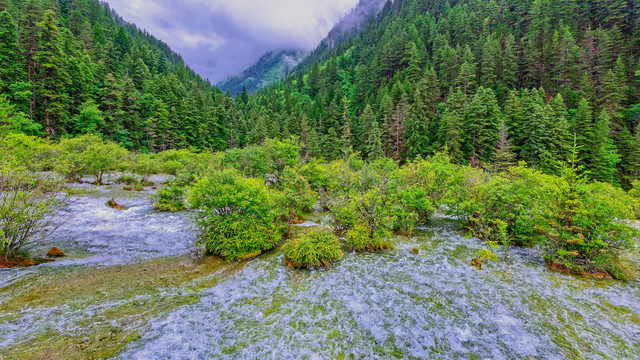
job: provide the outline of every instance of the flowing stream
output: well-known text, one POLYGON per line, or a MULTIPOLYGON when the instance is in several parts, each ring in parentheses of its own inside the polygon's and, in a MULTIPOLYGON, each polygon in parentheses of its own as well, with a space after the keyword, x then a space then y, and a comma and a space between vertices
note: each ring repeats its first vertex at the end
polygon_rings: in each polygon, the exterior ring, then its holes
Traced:
MULTIPOLYGON (((636 280, 626 282, 565 275, 549 271, 534 250, 513 249, 508 260, 483 264, 482 271, 468 265, 475 252, 484 246, 478 241, 460 236, 456 221, 442 216, 411 238, 393 238, 395 250, 384 253, 348 253, 330 269, 317 271, 295 270, 283 266, 283 254, 277 249, 250 261, 229 263, 213 257, 201 258, 195 255, 195 236, 188 213, 171 214, 154 212, 149 199, 151 192, 129 193, 116 186, 99 187, 83 186, 84 191, 67 210, 72 216, 47 243, 32 251, 41 255, 51 246, 58 246, 69 257, 33 268, 0 270, 0 359, 450 359, 640 359, 640 283, 636 280), (112 197, 130 209, 121 211, 108 208, 104 203, 112 197)), ((632 267, 640 268, 637 251, 628 258, 632 267)), ((322 214, 309 214, 310 220, 322 222, 322 214)))

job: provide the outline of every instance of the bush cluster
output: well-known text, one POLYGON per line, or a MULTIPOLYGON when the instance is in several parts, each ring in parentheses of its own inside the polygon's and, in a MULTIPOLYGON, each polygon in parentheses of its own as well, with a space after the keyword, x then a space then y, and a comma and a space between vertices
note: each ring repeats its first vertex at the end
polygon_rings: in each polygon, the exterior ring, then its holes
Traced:
MULTIPOLYGON (((476 167, 453 165, 447 156, 439 154, 427 159, 418 159, 400 166, 396 161, 384 158, 366 162, 356 153, 345 153, 343 159, 329 163, 314 159, 302 159, 303 148, 296 140, 268 140, 261 146, 252 146, 216 154, 194 152, 190 150, 171 150, 156 154, 133 154, 94 135, 85 135, 56 144, 24 135, 8 135, 0 138, 0 163, 8 167, 20 166, 31 172, 57 170, 69 180, 76 180, 85 175, 93 175, 98 184, 109 171, 125 171, 140 177, 121 178, 133 186, 148 180, 151 174, 161 172, 176 175, 156 194, 155 209, 173 211, 192 207, 196 215, 202 242, 209 253, 219 255, 231 260, 248 257, 273 248, 290 233, 292 224, 317 205, 327 210, 335 236, 342 237, 346 248, 379 251, 392 248, 388 240, 390 232, 410 237, 415 229, 428 223, 435 212, 440 211, 455 215, 468 235, 487 242, 488 247, 481 256, 495 259, 494 249, 504 248, 506 257, 511 246, 538 248, 549 263, 558 263, 575 272, 606 271, 617 277, 625 277, 619 266, 619 254, 632 248, 638 232, 628 220, 640 217, 640 180, 628 193, 610 184, 587 181, 581 170, 568 164, 555 175, 545 174, 524 164, 494 167, 489 171, 476 167)), ((315 250, 322 252, 328 236, 313 232, 288 242, 285 248, 298 255, 309 252, 309 258, 290 258, 295 266, 327 262, 315 250)))
POLYGON ((289 239, 283 244, 282 249, 285 257, 285 261, 289 267, 300 268, 330 267, 334 261, 343 256, 339 239, 328 230, 321 228, 313 228, 296 237, 289 239))

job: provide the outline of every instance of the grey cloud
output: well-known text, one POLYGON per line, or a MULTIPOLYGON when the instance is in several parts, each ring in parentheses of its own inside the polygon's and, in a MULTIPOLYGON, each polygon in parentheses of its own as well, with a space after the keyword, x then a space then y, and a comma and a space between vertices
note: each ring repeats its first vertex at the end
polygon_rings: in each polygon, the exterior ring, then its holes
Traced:
POLYGON ((267 51, 289 48, 309 50, 316 46, 340 18, 357 4, 357 0, 184 0, 180 1, 168 0, 106 0, 125 20, 136 24, 167 43, 177 52, 181 54, 189 66, 202 75, 215 83, 239 72, 252 64, 267 51))

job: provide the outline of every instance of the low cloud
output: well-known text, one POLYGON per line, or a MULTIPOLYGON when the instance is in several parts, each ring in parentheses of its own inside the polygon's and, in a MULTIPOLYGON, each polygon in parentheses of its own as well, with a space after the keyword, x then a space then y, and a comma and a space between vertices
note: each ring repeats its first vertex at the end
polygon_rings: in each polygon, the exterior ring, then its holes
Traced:
POLYGON ((248 67, 267 51, 291 48, 311 50, 323 39, 339 19, 355 6, 358 0, 180 0, 107 0, 110 6, 127 21, 134 23, 169 44, 173 50, 183 55, 187 64, 204 77, 216 83, 248 67))

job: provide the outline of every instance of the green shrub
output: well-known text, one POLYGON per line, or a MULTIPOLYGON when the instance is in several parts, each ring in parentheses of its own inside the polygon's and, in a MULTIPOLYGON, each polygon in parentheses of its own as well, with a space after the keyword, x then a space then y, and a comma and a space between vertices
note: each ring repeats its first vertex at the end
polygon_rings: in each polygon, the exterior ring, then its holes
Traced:
POLYGON ((31 172, 13 168, 0 167, 0 218, 0 256, 7 258, 14 257, 31 246, 47 238, 60 222, 62 216, 58 211, 67 204, 68 196, 64 191, 64 185, 60 179, 52 176, 37 175, 31 172))
POLYGON ((639 220, 640 220, 640 180, 635 180, 632 184, 632 188, 629 192, 628 194, 633 198, 634 202, 634 206, 635 218, 639 220))
POLYGON ((381 162, 370 164, 366 164, 351 156, 346 162, 340 162, 334 166, 336 182, 336 186, 333 192, 333 199, 328 205, 335 232, 340 235, 359 224, 368 228, 371 236, 380 232, 384 232, 390 229, 395 220, 393 212, 394 205, 392 195, 396 189, 389 172, 398 167, 393 163, 389 169, 388 164, 381 162))
POLYGON ((284 169, 288 166, 293 167, 300 163, 300 145, 298 141, 294 139, 290 139, 282 141, 274 139, 266 139, 263 144, 251 146, 240 149, 234 149, 224 152, 222 156, 222 164, 236 169, 246 176, 255 177, 264 177, 268 174, 281 174, 284 169))
POLYGON ((131 166, 134 173, 142 177, 142 182, 148 182, 151 175, 159 173, 161 169, 161 165, 159 161, 155 155, 149 154, 137 154, 135 157, 131 166))
POLYGON ((186 210, 187 207, 186 202, 187 189, 195 180, 195 178, 188 175, 181 175, 173 179, 166 182, 157 192, 152 201, 154 202, 154 209, 158 211, 167 211, 174 212, 186 210))
POLYGON ((540 233, 538 240, 546 260, 551 263, 557 262, 576 272, 592 272, 603 269, 619 279, 625 276, 619 265, 619 254, 634 247, 634 237, 640 236, 640 232, 625 220, 633 217, 633 200, 623 191, 609 184, 601 183, 587 183, 586 178, 578 174, 578 169, 566 167, 562 172, 561 177, 554 179, 552 190, 547 195, 538 210, 539 225, 537 227, 540 233))
POLYGON ((125 175, 118 177, 115 181, 117 184, 134 185, 139 182, 139 179, 129 175, 125 175))
POLYGON ((106 142, 96 135, 91 134, 87 134, 71 139, 63 139, 59 145, 61 153, 56 169, 59 173, 64 175, 69 180, 74 181, 78 180, 84 175, 91 175, 95 177, 97 184, 103 184, 103 175, 116 170, 119 163, 124 161, 128 154, 127 150, 112 142, 106 142))
POLYGON ((330 267, 334 261, 342 257, 343 255, 338 238, 325 229, 319 228, 314 228, 294 238, 290 238, 281 246, 285 256, 285 261, 289 267, 300 268, 330 267))
POLYGON ((281 214, 281 218, 287 225, 287 235, 294 221, 301 217, 302 213, 310 211, 317 199, 317 194, 312 190, 307 180, 291 167, 286 167, 280 177, 277 190, 271 192, 271 195, 281 214))
POLYGON ((536 220, 533 212, 545 194, 552 177, 543 174, 535 170, 526 168, 522 165, 511 168, 506 173, 492 174, 479 169, 474 169, 469 167, 461 168, 463 180, 454 190, 455 198, 450 205, 451 211, 458 216, 468 234, 486 241, 494 241, 506 246, 513 244, 519 246, 534 246, 536 231, 536 220), (503 231, 499 230, 502 223, 506 224, 503 231))
POLYGON ((20 134, 8 134, 0 138, 0 163, 9 164, 16 167, 22 167, 32 171, 47 171, 52 169, 56 161, 57 151, 56 146, 45 140, 37 137, 20 134))
POLYGON ((402 218, 407 219, 415 218, 416 224, 423 225, 429 222, 433 213, 438 210, 442 203, 451 193, 454 188, 461 182, 462 178, 455 165, 451 164, 449 158, 441 153, 432 158, 427 160, 419 159, 411 163, 407 164, 398 171, 397 176, 398 188, 396 200, 403 210, 400 213, 402 218), (416 216, 411 216, 406 213, 414 213, 416 216))
POLYGON ((363 225, 358 225, 346 232, 345 244, 348 248, 359 251, 378 251, 391 250, 393 247, 389 241, 385 240, 389 235, 386 231, 382 231, 372 234, 371 233, 370 229, 363 225))
POLYGON ((203 244, 208 252, 232 260, 271 249, 276 246, 282 236, 283 228, 277 218, 277 214, 263 181, 255 179, 244 178, 233 170, 215 171, 194 184, 188 198, 192 208, 200 210, 196 214, 203 244))

